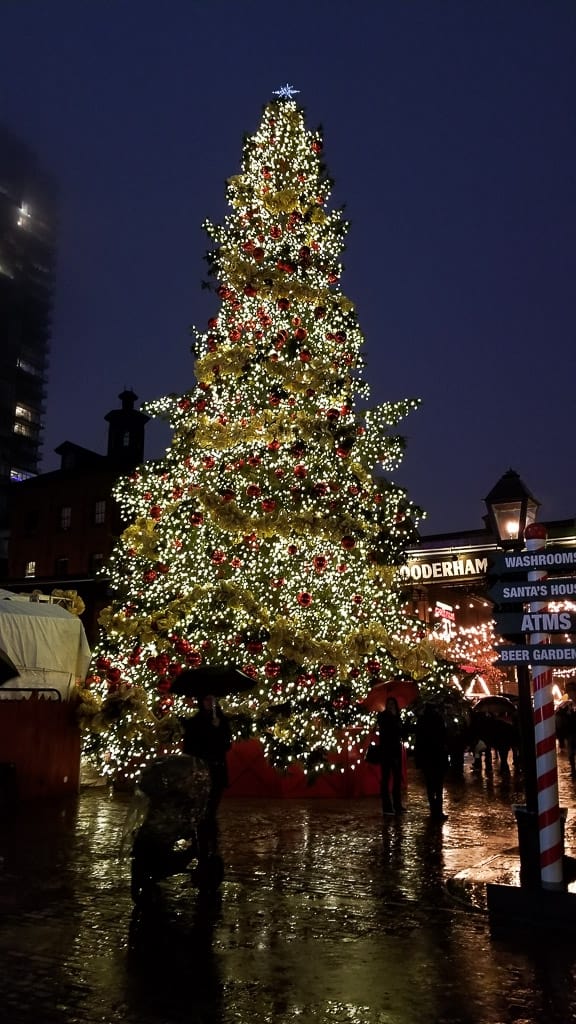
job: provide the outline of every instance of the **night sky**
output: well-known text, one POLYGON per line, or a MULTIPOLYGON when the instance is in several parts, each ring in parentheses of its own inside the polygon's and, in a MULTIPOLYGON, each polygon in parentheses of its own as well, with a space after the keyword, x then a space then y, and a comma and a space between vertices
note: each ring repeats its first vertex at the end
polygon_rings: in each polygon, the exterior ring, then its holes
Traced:
MULTIPOLYGON (((263 106, 286 81, 299 88, 309 127, 323 126, 327 167, 335 180, 334 203, 345 206, 350 225, 342 289, 355 303, 366 340, 366 376, 371 386, 371 403, 420 396, 423 405, 400 426, 408 441, 404 462, 394 477, 428 513, 422 532, 481 528, 485 496, 506 469, 515 468, 542 503, 541 517, 549 520, 576 515, 575 459, 576 101, 576 4, 571 0, 294 0, 284 3, 243 0, 5 0, 1 8, 0 119, 34 148, 61 186, 61 222, 43 470, 59 465, 53 449, 65 439, 105 452, 107 414, 126 385, 144 401, 194 385, 188 325, 204 326, 220 300, 201 289, 208 240, 200 226, 206 217, 219 222, 225 211, 225 180, 239 169, 243 135, 257 130, 263 106)), ((170 438, 165 427, 149 427, 147 457, 161 454, 170 438)))

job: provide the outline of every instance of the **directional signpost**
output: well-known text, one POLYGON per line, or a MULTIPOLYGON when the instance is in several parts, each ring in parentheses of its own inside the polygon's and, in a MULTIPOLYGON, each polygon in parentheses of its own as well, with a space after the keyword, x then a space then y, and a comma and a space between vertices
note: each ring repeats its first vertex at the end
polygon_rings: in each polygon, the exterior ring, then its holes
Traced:
POLYGON ((552 669, 569 668, 576 670, 576 643, 568 642, 576 632, 576 611, 551 611, 550 602, 576 601, 576 547, 546 547, 546 527, 533 521, 524 531, 525 551, 515 550, 498 552, 492 559, 491 570, 499 579, 489 592, 494 604, 494 627, 497 633, 513 642, 498 644, 496 665, 517 671, 526 805, 516 804, 514 809, 518 825, 521 887, 488 886, 488 912, 498 914, 500 920, 518 915, 520 919, 557 927, 560 916, 576 922, 576 899, 567 892, 567 871, 558 787, 557 745, 552 688, 552 669))
POLYGON ((576 644, 565 642, 576 632, 576 613, 569 611, 551 611, 548 604, 576 597, 576 576, 561 575, 576 571, 576 547, 546 546, 546 528, 541 524, 530 524, 525 533, 527 551, 501 551, 492 558, 492 572, 501 578, 489 593, 495 603, 494 628, 501 636, 518 640, 524 635, 526 642, 497 645, 498 657, 495 665, 516 668, 523 715, 525 738, 531 733, 534 740, 536 763, 536 795, 533 789, 532 765, 529 770, 532 781, 526 780, 526 807, 516 807, 520 841, 522 874, 522 846, 530 877, 536 865, 532 855, 526 857, 526 851, 533 846, 527 830, 537 829, 540 854, 539 879, 543 888, 563 888, 563 840, 560 827, 552 687, 552 668, 576 667, 576 644), (529 720, 533 713, 533 726, 529 720))
MULTIPOLYGON (((539 611, 495 611, 494 616, 495 631, 503 636, 526 634, 528 646, 511 645, 498 646, 499 657, 495 664, 503 668, 514 664, 536 664, 557 667, 576 667, 576 644, 532 645, 529 638, 535 634, 576 634, 576 613, 566 612, 551 613, 539 606, 544 602, 576 599, 576 576, 551 577, 544 579, 500 579, 488 593, 497 606, 512 604, 516 606, 538 602, 539 611)), ((538 571, 549 573, 554 571, 565 572, 571 568, 576 572, 576 548, 552 546, 538 550, 517 552, 499 552, 490 558, 493 574, 507 577, 517 573, 534 574, 538 571)))

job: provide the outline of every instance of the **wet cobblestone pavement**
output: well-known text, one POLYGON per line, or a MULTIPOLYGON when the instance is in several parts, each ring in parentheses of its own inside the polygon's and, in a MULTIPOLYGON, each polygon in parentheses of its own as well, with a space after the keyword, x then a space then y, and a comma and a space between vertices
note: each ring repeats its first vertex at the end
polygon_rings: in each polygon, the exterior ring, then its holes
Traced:
MULTIPOLYGON (((576 941, 574 936, 525 934, 497 938, 491 935, 486 910, 485 881, 516 883, 518 868, 516 828, 510 804, 523 801, 516 781, 473 776, 467 763, 464 780, 447 784, 446 823, 430 824, 418 774, 410 767, 406 814, 382 821, 378 800, 227 800, 221 807, 221 847, 226 866, 225 880, 218 897, 202 897, 181 876, 163 883, 153 904, 144 912, 135 912, 129 894, 129 862, 117 859, 130 797, 95 788, 64 804, 26 805, 4 819, 0 841, 3 862, 0 874, 0 1022, 9 1024, 292 1024, 567 1024, 576 1020, 576 941)), ((576 851, 576 789, 559 754, 561 804, 567 806, 566 853, 576 851)))

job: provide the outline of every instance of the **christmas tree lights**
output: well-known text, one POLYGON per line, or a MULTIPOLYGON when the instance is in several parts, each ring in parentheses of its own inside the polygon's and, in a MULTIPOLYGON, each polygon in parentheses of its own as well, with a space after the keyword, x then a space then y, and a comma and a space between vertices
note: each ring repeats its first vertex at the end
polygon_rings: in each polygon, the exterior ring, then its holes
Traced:
POLYGON ((204 224, 216 247, 206 256, 219 305, 204 331, 193 332, 196 387, 148 404, 146 411, 171 423, 174 439, 163 460, 146 464, 118 484, 116 495, 129 525, 117 544, 107 568, 115 599, 101 616, 102 632, 81 710, 86 728, 86 749, 110 775, 137 773, 148 758, 178 742, 178 702, 170 693, 171 680, 182 668, 234 663, 254 678, 254 690, 224 702, 237 738, 259 736, 272 763, 280 768, 297 759, 308 772, 338 767, 340 753, 357 751, 375 724, 361 704, 374 682, 404 674, 419 680, 433 677, 436 645, 404 611, 398 570, 422 513, 387 476, 401 461, 404 443, 394 429, 419 403, 411 399, 362 411, 370 390, 363 378, 362 337, 354 306, 340 288, 346 224, 340 210, 329 210, 331 184, 324 167, 322 134, 308 129, 288 85, 265 108, 259 130, 245 142, 240 173, 228 180, 227 195, 231 209, 222 225, 204 224))

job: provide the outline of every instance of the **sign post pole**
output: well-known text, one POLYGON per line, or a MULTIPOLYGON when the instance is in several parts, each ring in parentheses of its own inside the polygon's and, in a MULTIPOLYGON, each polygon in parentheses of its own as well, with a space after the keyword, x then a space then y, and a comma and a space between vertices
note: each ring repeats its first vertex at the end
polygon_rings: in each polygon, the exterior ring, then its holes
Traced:
MULTIPOLYGON (((552 689, 552 670, 544 664, 535 664, 531 669, 534 694, 534 728, 535 738, 541 885, 544 889, 559 890, 564 889, 563 868, 563 844, 559 805, 556 745, 555 713, 552 689)), ((547 531, 543 524, 534 523, 526 528, 525 538, 527 551, 537 551, 546 548, 547 531)), ((531 633, 530 645, 540 645, 546 643, 548 637, 543 633, 531 633)), ((546 571, 536 570, 528 573, 528 581, 546 579, 546 571)), ((539 613, 546 605, 540 602, 531 602, 530 613, 539 613)))

